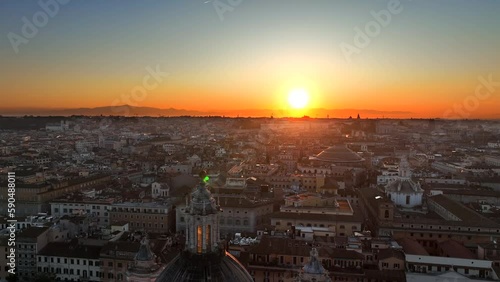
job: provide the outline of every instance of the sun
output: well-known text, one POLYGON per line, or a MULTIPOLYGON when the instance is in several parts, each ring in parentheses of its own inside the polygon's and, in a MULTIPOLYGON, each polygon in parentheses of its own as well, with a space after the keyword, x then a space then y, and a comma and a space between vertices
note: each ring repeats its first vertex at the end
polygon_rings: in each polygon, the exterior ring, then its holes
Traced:
POLYGON ((306 90, 302 89, 294 89, 289 92, 288 97, 288 101, 291 107, 295 109, 302 109, 307 106, 307 105, 309 101, 309 94, 306 90))

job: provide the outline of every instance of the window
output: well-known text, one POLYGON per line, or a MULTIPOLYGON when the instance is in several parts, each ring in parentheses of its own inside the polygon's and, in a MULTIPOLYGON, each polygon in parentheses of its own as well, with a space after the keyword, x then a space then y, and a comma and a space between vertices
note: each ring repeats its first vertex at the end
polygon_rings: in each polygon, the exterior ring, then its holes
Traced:
POLYGON ((205 238, 206 239, 205 243, 206 245, 208 250, 211 250, 211 225, 207 225, 206 227, 206 231, 205 238))
POLYGON ((197 250, 198 254, 201 254, 202 252, 202 226, 197 226, 197 250))

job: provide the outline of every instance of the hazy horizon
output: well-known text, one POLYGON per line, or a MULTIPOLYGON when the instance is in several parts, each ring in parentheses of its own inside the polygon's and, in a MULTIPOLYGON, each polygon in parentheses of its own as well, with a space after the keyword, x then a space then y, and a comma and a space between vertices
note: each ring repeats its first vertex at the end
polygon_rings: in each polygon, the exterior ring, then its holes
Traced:
MULTIPOLYGON (((303 115, 298 116, 295 111, 289 113, 285 110, 259 109, 239 109, 215 111, 198 111, 186 109, 148 107, 137 107, 129 105, 121 105, 117 106, 106 106, 91 108, 12 108, 8 109, 4 108, 0 108, 0 116, 23 116, 27 115, 40 116, 70 116, 74 115, 91 116, 123 116, 127 117, 138 116, 149 116, 153 117, 162 116, 212 116, 241 117, 260 118, 265 117, 286 118, 294 117, 327 118, 334 118, 343 119, 351 117, 356 118, 359 114, 361 118, 378 119, 382 118, 397 119, 439 119, 444 118, 439 116, 432 117, 415 115, 415 113, 399 111, 381 111, 370 109, 324 109, 320 108, 314 109, 308 109, 303 115), (126 106, 133 111, 123 111, 126 106)), ((464 119, 476 119, 495 120, 500 118, 500 115, 480 118, 456 118, 450 117, 449 120, 464 119)))

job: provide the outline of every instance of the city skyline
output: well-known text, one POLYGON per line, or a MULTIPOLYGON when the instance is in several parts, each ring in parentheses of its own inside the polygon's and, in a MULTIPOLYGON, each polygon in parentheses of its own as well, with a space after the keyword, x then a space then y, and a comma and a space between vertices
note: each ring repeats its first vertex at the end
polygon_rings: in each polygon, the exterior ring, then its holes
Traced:
POLYGON ((0 81, 4 85, 2 97, 9 100, 0 107, 0 114, 18 109, 35 108, 90 108, 122 105, 223 113, 228 111, 269 110, 278 115, 281 110, 285 116, 319 115, 312 109, 366 109, 382 112, 405 112, 400 118, 500 118, 497 107, 499 103, 498 88, 500 78, 498 49, 500 36, 494 29, 500 22, 496 16, 500 3, 493 1, 472 2, 466 1, 447 1, 427 3, 415 1, 363 1, 354 3, 318 1, 313 4, 300 1, 263 3, 254 1, 185 1, 173 3, 120 1, 119 6, 115 3, 64 1, 34 2, 7 1, 0 4, 1 55, 4 61, 0 81), (308 96, 308 103, 302 109, 294 109, 287 96, 297 89, 304 89, 308 96), (30 33, 30 23, 37 30, 30 33))

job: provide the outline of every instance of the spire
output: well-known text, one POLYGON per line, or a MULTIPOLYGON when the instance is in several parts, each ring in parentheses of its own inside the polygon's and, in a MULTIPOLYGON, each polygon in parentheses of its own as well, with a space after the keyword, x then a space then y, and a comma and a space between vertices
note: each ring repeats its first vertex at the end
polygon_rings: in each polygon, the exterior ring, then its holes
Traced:
POLYGON ((313 274, 321 274, 325 272, 325 270, 321 264, 318 258, 319 254, 316 248, 312 248, 310 252, 310 260, 303 268, 303 269, 306 273, 313 274))
POLYGON ((312 248, 310 252, 310 259, 308 263, 302 268, 303 272, 298 276, 296 281, 308 281, 327 282, 331 282, 331 279, 329 278, 328 271, 324 268, 319 259, 319 253, 316 248, 312 248))
POLYGON ((138 261, 151 261, 154 259, 154 255, 150 248, 149 243, 149 241, 146 234, 142 239, 140 243, 141 243, 140 247, 135 257, 135 260, 138 261))

